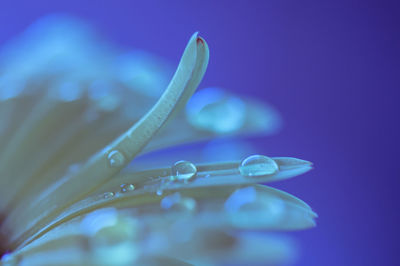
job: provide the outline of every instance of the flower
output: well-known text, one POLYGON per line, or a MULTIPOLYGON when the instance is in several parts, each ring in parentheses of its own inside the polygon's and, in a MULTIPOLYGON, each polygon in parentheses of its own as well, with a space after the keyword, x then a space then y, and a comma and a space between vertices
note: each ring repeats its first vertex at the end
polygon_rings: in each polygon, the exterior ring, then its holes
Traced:
MULTIPOLYGON (((150 107, 169 73, 168 65, 143 52, 121 53, 111 46, 103 43, 87 26, 76 20, 52 15, 37 22, 22 36, 6 46, 0 58, 0 107, 1 111, 0 200, 2 247, 7 252, 2 258, 2 265, 210 265, 224 263, 279 263, 291 257, 293 245, 290 240, 271 234, 254 234, 255 230, 271 231, 304 229, 314 226, 316 215, 306 203, 282 191, 260 184, 292 177, 311 170, 311 163, 296 158, 255 155, 239 160, 211 163, 194 163, 178 156, 172 166, 154 168, 163 159, 155 153, 139 157, 151 151, 183 143, 213 138, 217 136, 270 130, 276 125, 277 117, 272 110, 252 101, 247 102, 221 89, 213 88, 200 90, 187 105, 185 115, 181 112, 201 81, 208 63, 208 47, 204 39, 195 34, 190 38, 173 79, 154 105, 150 107)), ((168 152, 167 159, 180 154, 168 152)), ((186 158, 192 155, 182 153, 186 158)))

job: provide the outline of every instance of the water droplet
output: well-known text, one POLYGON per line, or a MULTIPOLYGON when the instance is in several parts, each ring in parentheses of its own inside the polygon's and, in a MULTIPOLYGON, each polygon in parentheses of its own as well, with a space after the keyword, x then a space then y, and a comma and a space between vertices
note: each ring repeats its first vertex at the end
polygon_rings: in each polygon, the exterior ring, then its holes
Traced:
POLYGON ((133 191, 135 188, 136 187, 132 184, 123 184, 119 187, 121 187, 121 192, 123 193, 133 191))
POLYGON ((125 162, 125 158, 123 154, 117 150, 112 150, 108 155, 108 160, 111 167, 118 167, 122 166, 125 162))
POLYGON ((111 192, 106 192, 103 194, 103 198, 107 199, 111 198, 115 196, 115 193, 111 192))
POLYGON ((197 168, 196 167, 193 163, 186 161, 179 161, 175 163, 172 168, 172 173, 173 177, 175 180, 187 182, 188 181, 195 176, 197 172, 197 168))
POLYGON ((253 155, 248 157, 242 161, 239 167, 240 174, 246 177, 254 177, 275 174, 278 170, 278 166, 274 160, 266 156, 260 155, 253 155))
POLYGON ((207 88, 196 93, 190 100, 186 108, 186 113, 189 123, 195 127, 204 130, 211 131, 217 133, 229 133, 237 131, 243 126, 246 119, 246 104, 239 98, 229 94, 218 88, 207 88))

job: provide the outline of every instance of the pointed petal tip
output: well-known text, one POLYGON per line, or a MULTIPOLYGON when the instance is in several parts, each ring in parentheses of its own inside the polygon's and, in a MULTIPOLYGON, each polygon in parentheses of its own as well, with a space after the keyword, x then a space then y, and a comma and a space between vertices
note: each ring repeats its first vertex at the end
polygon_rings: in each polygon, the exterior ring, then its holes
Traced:
POLYGON ((298 224, 296 230, 301 230, 313 228, 317 226, 315 219, 310 217, 306 217, 308 218, 304 218, 300 221, 299 219, 298 224))
POLYGON ((199 33, 197 30, 191 37, 189 41, 189 43, 194 42, 196 39, 196 43, 199 45, 202 45, 206 47, 208 47, 206 42, 204 38, 200 36, 199 37, 199 33))
POLYGON ((311 214, 313 218, 318 218, 319 216, 316 212, 312 211, 311 210, 311 214))
POLYGON ((317 225, 316 221, 314 220, 316 219, 312 219, 308 220, 310 221, 310 228, 316 227, 317 225))
POLYGON ((203 38, 199 37, 197 39, 197 43, 203 45, 204 45, 205 42, 203 38))
POLYGON ((310 169, 314 168, 313 167, 313 163, 309 161, 296 158, 288 157, 274 157, 275 162, 278 164, 281 169, 285 169, 286 170, 300 168, 306 167, 310 169))
POLYGON ((198 36, 199 32, 197 31, 193 33, 189 41, 190 42, 191 42, 198 39, 199 37, 198 36))

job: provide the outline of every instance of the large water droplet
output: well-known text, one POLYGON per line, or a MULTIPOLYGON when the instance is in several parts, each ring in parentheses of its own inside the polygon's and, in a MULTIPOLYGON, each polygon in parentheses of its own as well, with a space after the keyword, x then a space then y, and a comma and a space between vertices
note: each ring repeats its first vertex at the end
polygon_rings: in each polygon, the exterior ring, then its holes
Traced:
POLYGON ((119 187, 121 187, 121 192, 123 193, 133 191, 135 188, 136 187, 132 184, 123 184, 119 187))
POLYGON ((186 112, 189 123, 200 129, 210 131, 217 133, 230 133, 239 130, 244 124, 246 117, 246 106, 240 98, 230 95, 222 90, 215 88, 207 88, 196 93, 190 100, 186 108, 186 112))
POLYGON ((253 155, 248 157, 242 161, 239 167, 240 174, 246 177, 254 177, 275 174, 278 170, 278 166, 274 160, 266 156, 260 155, 253 155))
POLYGON ((193 178, 196 174, 197 173, 197 169, 195 165, 192 163, 188 161, 177 161, 173 166, 171 170, 172 170, 172 174, 174 179, 179 181, 183 181, 186 182, 193 178))
POLYGON ((123 154, 117 150, 112 150, 108 155, 108 160, 111 167, 118 167, 122 166, 125 162, 125 158, 123 154))

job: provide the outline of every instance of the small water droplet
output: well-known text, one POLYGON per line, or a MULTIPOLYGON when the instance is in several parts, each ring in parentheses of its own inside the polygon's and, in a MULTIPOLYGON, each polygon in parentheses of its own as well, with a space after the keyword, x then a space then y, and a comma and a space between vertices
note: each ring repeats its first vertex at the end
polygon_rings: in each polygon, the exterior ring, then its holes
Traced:
POLYGON ((239 167, 240 174, 246 177, 254 177, 275 174, 278 170, 278 166, 274 160, 266 156, 260 155, 253 155, 248 157, 242 161, 239 167))
POLYGON ((123 193, 133 191, 135 188, 136 187, 132 184, 123 184, 119 187, 121 187, 121 192, 123 193))
POLYGON ((108 155, 108 160, 111 167, 118 167, 122 166, 125 162, 125 158, 123 154, 117 150, 112 150, 108 155))
POLYGON ((163 191, 160 187, 159 189, 157 189, 156 193, 159 197, 160 196, 163 194, 163 191))
POLYGON ((172 170, 172 174, 174 179, 179 181, 183 181, 186 182, 193 178, 196 174, 197 173, 197 169, 195 165, 193 163, 186 161, 177 161, 173 166, 171 170, 172 170))
POLYGON ((115 193, 111 192, 105 192, 103 195, 104 198, 107 199, 111 198, 115 196, 115 193))

